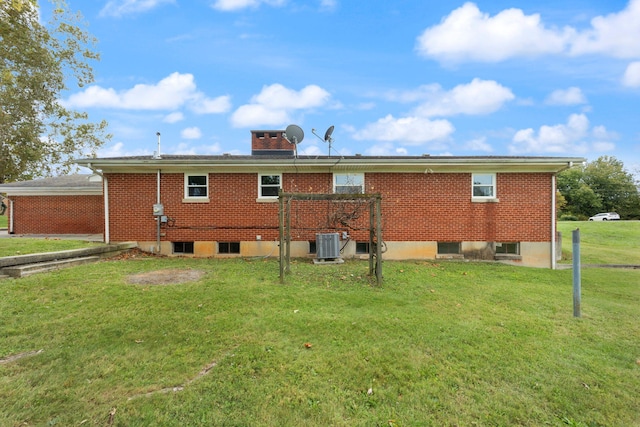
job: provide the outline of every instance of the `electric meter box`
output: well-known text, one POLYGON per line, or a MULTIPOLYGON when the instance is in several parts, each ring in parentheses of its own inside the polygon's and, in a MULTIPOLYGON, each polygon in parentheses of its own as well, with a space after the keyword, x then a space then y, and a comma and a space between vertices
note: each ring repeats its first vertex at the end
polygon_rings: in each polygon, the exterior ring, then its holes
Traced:
POLYGON ((153 215, 156 216, 163 216, 164 214, 164 206, 161 204, 154 204, 153 207, 153 215))

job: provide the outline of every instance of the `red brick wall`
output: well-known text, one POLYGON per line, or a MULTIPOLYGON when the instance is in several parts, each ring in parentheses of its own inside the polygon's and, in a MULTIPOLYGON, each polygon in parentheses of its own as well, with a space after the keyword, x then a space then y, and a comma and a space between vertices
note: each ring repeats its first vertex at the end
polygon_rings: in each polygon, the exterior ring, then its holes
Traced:
MULTIPOLYGON (((497 203, 472 203, 471 198, 471 173, 366 173, 365 178, 366 192, 382 194, 383 237, 388 241, 550 241, 551 215, 551 174, 539 173, 497 173, 497 203)), ((254 240, 260 234, 263 240, 274 240, 278 238, 278 203, 257 202, 258 188, 256 173, 238 174, 209 174, 209 203, 183 203, 184 187, 184 174, 161 174, 162 199, 166 215, 171 218, 170 227, 163 227, 165 241, 231 241, 254 240)), ((152 241, 156 239, 156 223, 151 211, 156 199, 156 174, 107 174, 109 192, 111 241, 152 241)), ((350 223, 363 230, 350 230, 352 237, 358 240, 368 240, 369 208, 342 202, 333 204, 323 201, 312 202, 293 202, 291 207, 292 235, 293 240, 313 240, 322 227, 332 223, 338 208, 343 215, 354 214, 360 217, 350 223)), ((286 192, 327 193, 332 192, 332 175, 328 173, 301 174, 283 174, 283 187, 286 192)))
POLYGON ((74 196, 16 196, 10 197, 13 203, 14 225, 13 230, 15 234, 99 234, 104 232, 104 203, 102 195, 76 195, 74 196))
POLYGON ((551 213, 551 174, 499 173, 496 178, 498 203, 479 203, 471 201, 471 173, 449 173, 445 174, 367 174, 365 180, 368 192, 381 192, 385 241, 528 241, 533 242, 550 241, 551 213))

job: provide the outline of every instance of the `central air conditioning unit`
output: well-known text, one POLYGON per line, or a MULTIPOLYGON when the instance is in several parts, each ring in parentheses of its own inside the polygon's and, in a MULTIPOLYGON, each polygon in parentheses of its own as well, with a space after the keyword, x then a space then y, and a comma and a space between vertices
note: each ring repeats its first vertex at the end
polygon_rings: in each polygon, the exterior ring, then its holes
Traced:
POLYGON ((333 259, 340 258, 339 233, 328 233, 326 234, 316 234, 316 254, 318 259, 333 259))

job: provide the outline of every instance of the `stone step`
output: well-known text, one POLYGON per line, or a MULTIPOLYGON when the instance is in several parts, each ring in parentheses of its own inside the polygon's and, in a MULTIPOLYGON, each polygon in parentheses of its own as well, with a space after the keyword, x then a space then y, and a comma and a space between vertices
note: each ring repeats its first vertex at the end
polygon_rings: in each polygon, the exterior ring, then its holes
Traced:
POLYGON ((10 267, 6 267, 0 271, 0 273, 15 278, 19 278, 38 273, 46 272, 68 267, 99 261, 102 257, 98 256, 88 256, 86 257, 71 258, 60 260, 28 264, 17 265, 10 267))

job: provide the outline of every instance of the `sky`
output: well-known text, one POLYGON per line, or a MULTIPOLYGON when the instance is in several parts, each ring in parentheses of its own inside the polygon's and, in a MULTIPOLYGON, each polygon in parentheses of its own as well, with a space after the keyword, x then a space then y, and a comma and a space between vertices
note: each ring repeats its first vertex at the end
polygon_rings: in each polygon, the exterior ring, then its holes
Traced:
MULTIPOLYGON (((369 2, 336 0, 67 0, 70 9, 81 13, 90 33, 97 38, 101 61, 93 63, 95 83, 63 93, 63 104, 87 112, 93 120, 107 119, 113 138, 97 153, 101 157, 153 154, 157 146, 156 132, 160 132, 163 154, 250 154, 250 130, 282 130, 292 123, 301 127, 305 135, 298 148, 299 154, 322 155, 330 153, 323 133, 334 125, 331 153, 373 155, 536 156, 584 157, 590 162, 601 156, 615 156, 629 171, 640 172, 640 0, 502 0, 452 1, 392 0, 369 2)), ((45 20, 50 3, 40 0, 45 20)))

